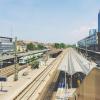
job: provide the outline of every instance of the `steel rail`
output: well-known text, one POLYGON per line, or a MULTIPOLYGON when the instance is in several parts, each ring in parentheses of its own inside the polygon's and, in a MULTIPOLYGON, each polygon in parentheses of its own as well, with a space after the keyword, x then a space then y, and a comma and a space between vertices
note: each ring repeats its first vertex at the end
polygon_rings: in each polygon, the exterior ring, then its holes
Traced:
POLYGON ((28 84, 16 97, 15 96, 13 100, 19 100, 23 99, 24 96, 30 93, 29 92, 32 88, 33 90, 32 86, 33 88, 35 84, 37 84, 37 86, 36 86, 34 90, 30 91, 33 92, 27 97, 29 98, 25 100, 27 100, 32 96, 39 86, 44 80, 49 73, 52 69, 53 68, 55 67, 55 63, 61 58, 63 54, 60 54, 53 62, 40 73, 30 84, 29 82, 29 86, 28 84), (37 83, 38 81, 39 82, 38 85, 37 83), (43 78, 43 76, 44 76, 44 77, 43 78), (42 79, 41 80, 41 78, 42 78, 42 79))

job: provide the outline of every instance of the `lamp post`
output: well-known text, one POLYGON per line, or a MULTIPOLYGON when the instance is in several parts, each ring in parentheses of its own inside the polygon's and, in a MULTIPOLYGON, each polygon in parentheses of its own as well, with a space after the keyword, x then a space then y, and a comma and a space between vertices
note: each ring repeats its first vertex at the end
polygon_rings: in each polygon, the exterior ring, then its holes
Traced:
POLYGON ((17 37, 15 37, 14 47, 14 51, 15 59, 14 60, 15 68, 14 81, 17 81, 18 79, 18 72, 17 59, 17 37))
MULTIPOLYGON (((2 78, 2 68, 3 62, 2 58, 3 54, 1 52, 0 57, 1 55, 0 59, 1 57, 0 62, 0 66, 1 72, 0 70, 1 75, 0 75, 2 78)), ((0 91, 4 90, 3 89, 2 80, 1 82, 1 86, 0 87, 1 87, 0 91)))

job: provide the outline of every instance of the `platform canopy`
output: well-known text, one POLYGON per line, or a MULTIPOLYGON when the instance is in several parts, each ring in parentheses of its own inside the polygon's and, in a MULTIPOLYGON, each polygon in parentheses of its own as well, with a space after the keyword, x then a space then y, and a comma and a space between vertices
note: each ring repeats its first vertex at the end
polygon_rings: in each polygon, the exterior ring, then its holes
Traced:
POLYGON ((95 67, 96 67, 96 64, 95 63, 91 61, 92 62, 89 61, 81 55, 79 54, 74 50, 71 50, 67 53, 66 54, 64 58, 59 67, 59 70, 64 71, 66 70, 66 74, 67 73, 70 75, 72 75, 76 73, 80 72, 86 75, 95 67))

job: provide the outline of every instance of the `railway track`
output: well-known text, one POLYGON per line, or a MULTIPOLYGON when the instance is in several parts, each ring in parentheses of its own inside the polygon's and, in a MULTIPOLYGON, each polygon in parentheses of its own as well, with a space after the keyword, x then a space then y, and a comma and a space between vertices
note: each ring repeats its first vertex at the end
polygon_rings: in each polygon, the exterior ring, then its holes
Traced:
POLYGON ((89 68, 89 60, 88 62, 85 58, 81 57, 82 56, 76 53, 78 52, 75 52, 72 48, 69 52, 68 50, 68 73, 72 75, 73 74, 77 71, 76 70, 78 70, 78 65, 82 71, 83 72, 87 74, 88 73, 90 69, 89 68), (77 65, 77 66, 76 67, 76 65, 77 65), (75 68, 76 68, 77 69, 75 69, 75 68))
POLYGON ((84 71, 82 72, 88 73, 89 72, 89 68, 88 67, 89 65, 87 66, 83 64, 84 59, 80 58, 80 57, 75 51, 74 56, 75 54, 74 58, 78 63, 82 69, 84 71))
POLYGON ((71 52, 69 50, 68 59, 68 69, 69 67, 68 71, 70 74, 71 76, 73 74, 75 70, 73 62, 73 58, 71 52))
MULTIPOLYGON (((46 85, 45 80, 49 77, 51 77, 49 76, 53 73, 60 63, 61 59, 62 60, 65 53, 66 52, 64 52, 60 54, 53 62, 40 73, 31 83, 27 86, 19 93, 18 94, 17 96, 12 99, 15 100, 35 100, 35 96, 34 98, 35 95, 38 91, 41 85, 42 83, 43 85, 43 81, 46 85)), ((37 97, 36 98, 37 100, 37 97)))
MULTIPOLYGON (((15 68, 13 64, 12 66, 11 66, 4 68, 0 69, 0 75, 8 77, 9 76, 13 74, 14 74, 15 70, 15 68)), ((20 67, 18 67, 18 71, 19 71, 27 67, 26 65, 20 66, 18 65, 16 65, 20 67)))

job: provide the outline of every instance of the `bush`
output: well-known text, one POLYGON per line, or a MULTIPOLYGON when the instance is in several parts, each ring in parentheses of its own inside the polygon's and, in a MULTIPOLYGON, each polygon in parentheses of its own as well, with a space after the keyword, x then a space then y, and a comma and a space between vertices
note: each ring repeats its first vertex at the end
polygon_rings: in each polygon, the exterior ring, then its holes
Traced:
POLYGON ((31 68, 34 69, 39 68, 39 61, 33 61, 31 64, 31 68))
POLYGON ((27 50, 35 50, 36 49, 35 45, 32 44, 34 43, 31 43, 27 44, 27 50))

